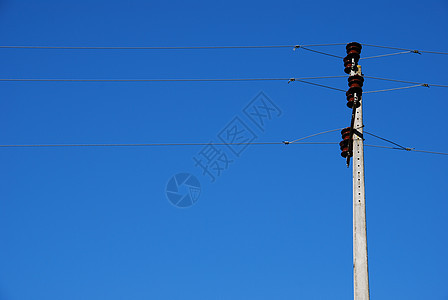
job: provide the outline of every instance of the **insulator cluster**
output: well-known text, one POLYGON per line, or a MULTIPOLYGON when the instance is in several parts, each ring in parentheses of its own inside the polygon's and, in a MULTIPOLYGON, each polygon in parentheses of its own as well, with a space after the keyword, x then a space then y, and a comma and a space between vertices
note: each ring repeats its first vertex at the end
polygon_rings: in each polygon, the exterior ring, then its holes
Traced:
POLYGON ((344 59, 343 58, 345 70, 344 68, 345 73, 350 74, 351 71, 357 71, 357 67, 361 52, 362 47, 360 43, 354 42, 352 42, 348 44, 347 43, 346 48, 347 55, 344 59))
MULTIPOLYGON (((352 42, 348 44, 347 43, 346 48, 347 56, 343 59, 344 63, 344 72, 348 74, 352 74, 358 70, 358 60, 359 62, 362 46, 356 42, 352 42)), ((347 105, 349 108, 353 108, 355 102, 356 104, 356 108, 359 107, 359 102, 355 101, 355 97, 362 97, 362 88, 364 80, 362 76, 357 75, 353 75, 348 78, 349 89, 346 93, 347 99, 347 105)))
POLYGON ((348 127, 341 130, 342 140, 339 144, 340 145, 341 155, 341 156, 345 158, 348 156, 352 156, 349 150, 350 131, 350 127, 348 127))
MULTIPOLYGON (((350 75, 348 79, 348 84, 349 88, 346 93, 347 106, 352 109, 352 117, 351 126, 353 126, 356 109, 361 106, 360 102, 364 80, 363 76, 359 75, 358 68, 358 64, 360 57, 362 46, 356 42, 350 42, 346 47, 347 56, 343 59, 344 65, 344 72, 350 75)), ((341 130, 342 141, 339 143, 342 157, 347 158, 347 166, 349 165, 350 159, 353 155, 352 151, 353 145, 351 142, 353 133, 353 127, 348 127, 341 130)))
POLYGON ((347 99, 347 105, 349 108, 353 108, 354 102, 356 104, 356 108, 360 106, 360 103, 357 101, 355 102, 355 95, 355 93, 357 97, 361 97, 362 95, 362 88, 364 80, 365 79, 361 76, 357 75, 353 75, 348 78, 348 83, 349 89, 346 93, 347 99))

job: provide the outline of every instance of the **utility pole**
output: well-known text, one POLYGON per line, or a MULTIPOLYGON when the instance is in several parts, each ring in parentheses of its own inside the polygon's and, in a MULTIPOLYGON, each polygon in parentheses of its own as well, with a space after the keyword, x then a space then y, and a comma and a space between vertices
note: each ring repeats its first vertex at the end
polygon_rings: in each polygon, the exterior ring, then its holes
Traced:
MULTIPOLYGON (((368 262, 367 245, 366 220, 365 189, 364 164, 363 122, 362 105, 362 95, 358 100, 360 105, 356 110, 355 114, 354 127, 359 134, 353 135, 353 221, 353 255, 354 277, 354 300, 369 300, 369 294, 368 262)), ((358 65, 358 75, 361 76, 361 69, 358 65)))
POLYGON ((353 252, 354 300, 369 300, 369 289, 368 266, 366 220, 365 191, 364 166, 363 123, 362 104, 362 88, 364 80, 361 70, 361 66, 358 65, 362 46, 355 42, 346 45, 347 55, 344 59, 345 72, 349 74, 349 89, 346 93, 347 99, 347 106, 352 109, 351 126, 346 128, 341 131, 343 140, 340 144, 342 152, 341 155, 346 158, 348 167, 353 156, 353 252))

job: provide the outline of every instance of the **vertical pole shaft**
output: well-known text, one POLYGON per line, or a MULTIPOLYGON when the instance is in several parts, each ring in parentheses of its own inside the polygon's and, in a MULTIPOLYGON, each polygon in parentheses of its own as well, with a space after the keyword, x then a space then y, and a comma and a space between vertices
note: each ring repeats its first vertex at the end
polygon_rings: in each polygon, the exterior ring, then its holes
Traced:
MULTIPOLYGON (((366 213, 365 198, 364 162, 364 147, 362 135, 363 131, 362 97, 359 95, 358 99, 360 106, 356 109, 354 126, 355 132, 353 135, 353 257, 354 279, 354 300, 369 300, 368 258, 367 253, 366 213)), ((360 66, 358 66, 358 72, 350 75, 356 74, 362 76, 360 66)))

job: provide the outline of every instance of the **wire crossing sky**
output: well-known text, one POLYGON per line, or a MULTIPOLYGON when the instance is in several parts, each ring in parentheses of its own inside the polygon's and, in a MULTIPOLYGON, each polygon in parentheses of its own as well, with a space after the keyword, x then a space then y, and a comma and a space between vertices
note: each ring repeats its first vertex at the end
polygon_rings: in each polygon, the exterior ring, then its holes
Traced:
POLYGON ((104 1, 9 0, 0 2, 0 90, 0 299, 90 300, 107 299, 207 300, 212 299, 248 300, 297 299, 320 299, 353 299, 352 223, 353 219, 352 174, 340 152, 341 129, 350 125, 352 110, 347 108, 348 77, 341 58, 346 57, 346 44, 354 41, 363 44, 360 63, 364 77, 363 112, 366 131, 364 151, 369 272, 372 299, 446 299, 448 295, 448 240, 443 238, 448 227, 448 170, 446 133, 448 46, 446 35, 448 7, 446 1, 404 2, 394 1, 356 2, 351 11, 337 1, 104 1))
MULTIPOLYGON (((228 49, 252 49, 275 48, 283 48, 302 49, 313 52, 336 57, 339 58, 343 58, 342 56, 338 56, 305 48, 308 47, 337 46, 348 44, 346 43, 309 44, 283 45, 248 45, 226 46, 150 46, 48 46, 26 45, 0 45, 0 49, 43 49, 66 50, 195 50, 228 49)), ((381 57, 385 56, 409 53, 423 53, 448 55, 448 52, 420 50, 402 48, 379 45, 365 44, 361 42, 363 46, 397 50, 401 50, 405 52, 401 52, 362 58, 363 59, 381 57)))
MULTIPOLYGON (((291 144, 306 145, 334 145, 340 143, 334 142, 301 142, 301 141, 324 134, 342 130, 342 128, 335 129, 324 131, 303 137, 290 141, 285 140, 281 142, 252 142, 246 143, 242 142, 236 143, 202 143, 198 142, 186 143, 141 143, 113 144, 36 144, 0 145, 0 148, 49 148, 54 147, 58 148, 63 147, 157 147, 164 146, 162 147, 173 146, 220 146, 243 145, 287 145, 291 144)), ((365 145, 371 147, 419 152, 433 154, 448 155, 448 153, 423 150, 417 150, 413 148, 408 148, 364 130, 365 133, 392 144, 399 147, 387 147, 379 145, 365 145)))

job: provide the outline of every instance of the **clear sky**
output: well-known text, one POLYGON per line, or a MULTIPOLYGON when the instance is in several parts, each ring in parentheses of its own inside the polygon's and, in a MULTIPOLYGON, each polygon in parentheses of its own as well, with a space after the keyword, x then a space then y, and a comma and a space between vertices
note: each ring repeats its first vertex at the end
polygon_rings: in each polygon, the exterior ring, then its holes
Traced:
MULTIPOLYGON (((352 255, 352 192, 351 171, 340 156, 339 145, 276 145, 207 148, 203 146, 52 148, 0 148, 0 300, 59 299, 232 299, 351 299, 353 294, 352 255), (194 205, 181 209, 170 202, 166 192, 177 185, 169 182, 177 174, 176 180, 189 177, 194 205), (213 180, 194 160, 213 155, 224 168, 213 180)), ((0 144, 169 143, 221 143, 243 127, 247 133, 237 141, 281 142, 349 125, 350 114, 344 93, 296 82, 268 81, 256 82, 0 82, 0 144), (259 96, 270 106, 270 118, 266 117, 262 125, 248 116, 259 96)), ((59 1, 1 0, 0 5, 0 45, 83 46, 169 46, 282 45, 359 42, 414 49, 448 51, 448 3, 444 1, 157 1, 59 1)), ((365 149, 368 241, 371 299, 448 299, 448 223, 448 156, 374 148, 365 149)), ((344 75, 342 59, 290 48, 269 49, 181 50, 61 50, 0 49, 0 78, 279 78, 344 75)), ((408 147, 448 152, 447 132, 448 88, 416 88, 364 95, 364 129, 408 147)), ((361 61, 364 75, 431 83, 447 84, 448 55, 405 54, 361 61)), ((364 91, 408 86, 404 84, 365 79, 364 91)), ((312 81, 346 90, 345 77, 312 81)), ((338 131, 308 139, 317 142, 340 142, 338 131)), ((362 56, 373 56, 397 51, 364 46, 362 56)), ((345 56, 344 45, 312 49, 345 56)), ((391 145, 366 135, 366 144, 391 145)))

